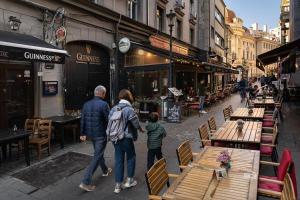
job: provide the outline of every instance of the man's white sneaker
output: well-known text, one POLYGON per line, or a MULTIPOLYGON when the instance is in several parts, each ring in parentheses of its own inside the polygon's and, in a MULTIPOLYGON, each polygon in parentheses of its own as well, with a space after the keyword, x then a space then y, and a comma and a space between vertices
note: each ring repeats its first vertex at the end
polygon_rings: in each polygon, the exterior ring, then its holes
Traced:
POLYGON ((137 181, 132 178, 127 178, 126 182, 124 183, 124 187, 127 188, 133 187, 137 185, 137 181))
POLYGON ((203 110, 204 111, 201 111, 202 114, 206 114, 207 112, 203 110))
POLYGON ((103 173, 102 176, 105 177, 109 176, 111 173, 112 172, 112 168, 108 168, 106 173, 103 173))
POLYGON ((82 182, 79 186, 81 189, 86 191, 89 192, 93 191, 96 187, 97 186, 91 185, 87 185, 83 183, 82 182))

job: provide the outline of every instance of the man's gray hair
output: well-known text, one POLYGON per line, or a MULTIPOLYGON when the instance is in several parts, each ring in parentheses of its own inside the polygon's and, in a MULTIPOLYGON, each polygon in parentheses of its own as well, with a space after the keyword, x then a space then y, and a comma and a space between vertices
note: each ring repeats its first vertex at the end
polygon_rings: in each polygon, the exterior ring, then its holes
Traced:
POLYGON ((95 88, 94 92, 94 96, 98 96, 106 93, 106 88, 104 86, 100 85, 99 85, 95 88))

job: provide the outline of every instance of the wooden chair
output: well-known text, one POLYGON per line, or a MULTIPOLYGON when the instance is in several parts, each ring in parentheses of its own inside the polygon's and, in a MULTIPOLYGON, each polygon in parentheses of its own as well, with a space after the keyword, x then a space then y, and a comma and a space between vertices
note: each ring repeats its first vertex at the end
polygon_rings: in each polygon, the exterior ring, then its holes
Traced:
POLYGON ((227 108, 223 109, 224 120, 226 121, 229 120, 231 115, 229 110, 230 109, 227 108))
POLYGON ((258 194, 265 194, 262 196, 267 196, 278 199, 283 200, 296 200, 296 197, 295 192, 291 178, 289 174, 286 174, 284 181, 270 180, 265 180, 267 181, 274 184, 277 184, 283 187, 282 191, 281 192, 265 189, 258 189, 258 194))
POLYGON ((168 188, 170 186, 169 182, 169 178, 176 178, 179 176, 175 174, 168 174, 166 168, 166 162, 164 158, 163 158, 159 160, 148 170, 149 171, 145 174, 146 182, 148 187, 148 191, 149 193, 148 198, 151 200, 160 200, 162 199, 160 195, 159 197, 159 194, 163 188, 167 185, 168 188))
MULTIPOLYGON (((32 137, 36 128, 36 119, 26 119, 25 123, 24 128, 25 131, 31 135, 28 137, 32 137)), ((9 155, 11 158, 12 150, 13 149, 17 149, 17 156, 19 157, 20 154, 22 150, 23 146, 23 142, 22 141, 18 141, 20 142, 17 142, 9 144, 9 155)))
POLYGON ((34 133, 37 127, 36 127, 38 120, 39 119, 26 119, 24 127, 24 130, 31 134, 32 133, 34 133))
POLYGON ((198 128, 200 138, 201 146, 203 147, 207 146, 211 146, 211 140, 209 140, 209 134, 208 129, 206 124, 203 124, 202 126, 198 128))
POLYGON ((40 160, 42 151, 45 150, 49 151, 48 152, 49 157, 50 155, 50 147, 51 131, 51 127, 52 121, 50 120, 39 120, 37 124, 37 127, 38 133, 37 137, 34 137, 29 140, 29 144, 36 147, 38 156, 38 160, 40 160))
POLYGON ((210 131, 212 134, 216 132, 214 131, 218 131, 217 130, 216 122, 214 117, 210 117, 208 120, 208 123, 210 131))
POLYGON ((193 156, 198 155, 198 153, 193 153, 191 148, 190 143, 189 141, 186 141, 181 144, 180 145, 176 150, 176 152, 180 169, 181 171, 189 164, 193 161, 193 156))
MULTIPOLYGON (((270 160, 277 162, 278 160, 277 146, 278 130, 277 125, 274 125, 274 127, 271 134, 269 133, 262 133, 262 142, 260 146, 261 157, 268 157, 272 159, 270 160)), ((266 132, 265 128, 264 129, 266 132)))
POLYGON ((229 105, 228 108, 230 115, 234 112, 233 111, 232 105, 229 105))
POLYGON ((282 181, 285 179, 284 178, 289 171, 292 161, 292 157, 291 153, 288 149, 284 149, 284 150, 281 157, 280 163, 270 162, 264 161, 260 161, 260 164, 263 165, 274 167, 276 167, 276 176, 267 176, 259 175, 259 183, 258 188, 261 189, 260 195, 266 196, 270 196, 268 194, 263 192, 265 190, 272 190, 278 192, 280 192, 282 188, 281 187, 281 186, 274 182, 272 184, 272 181, 282 181))

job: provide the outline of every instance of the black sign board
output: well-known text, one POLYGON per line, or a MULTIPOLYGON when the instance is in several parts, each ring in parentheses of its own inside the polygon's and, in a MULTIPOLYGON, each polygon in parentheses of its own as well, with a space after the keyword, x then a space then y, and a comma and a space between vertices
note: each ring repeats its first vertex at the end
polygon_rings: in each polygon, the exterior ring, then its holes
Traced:
POLYGON ((167 105, 167 121, 171 123, 180 123, 181 121, 181 107, 180 103, 169 101, 167 103, 168 107, 167 105))
POLYGON ((52 96, 57 94, 58 92, 58 81, 43 81, 43 96, 52 96))
POLYGON ((48 63, 54 63, 63 64, 65 61, 65 56, 64 54, 51 52, 28 49, 4 46, 0 46, 0 59, 18 60, 23 61, 36 61, 48 63))

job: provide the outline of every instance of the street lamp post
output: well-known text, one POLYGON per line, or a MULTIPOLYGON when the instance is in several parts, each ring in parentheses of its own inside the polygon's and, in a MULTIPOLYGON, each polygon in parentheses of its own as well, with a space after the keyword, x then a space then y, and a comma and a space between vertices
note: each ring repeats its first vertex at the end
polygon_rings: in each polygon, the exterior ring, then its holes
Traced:
MULTIPOLYGON (((172 49, 172 41, 173 43, 172 35, 174 24, 174 20, 176 15, 173 11, 172 8, 170 11, 166 16, 168 20, 169 31, 170 35, 170 41, 169 46, 170 44, 169 61, 169 65, 168 82, 168 87, 171 88, 172 88, 173 84, 173 71, 172 54, 173 56, 172 49)), ((169 97, 171 97, 171 92, 169 92, 169 97)))

